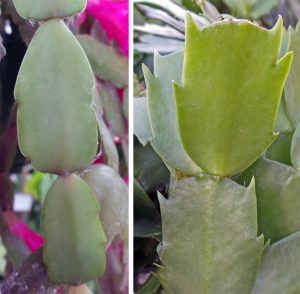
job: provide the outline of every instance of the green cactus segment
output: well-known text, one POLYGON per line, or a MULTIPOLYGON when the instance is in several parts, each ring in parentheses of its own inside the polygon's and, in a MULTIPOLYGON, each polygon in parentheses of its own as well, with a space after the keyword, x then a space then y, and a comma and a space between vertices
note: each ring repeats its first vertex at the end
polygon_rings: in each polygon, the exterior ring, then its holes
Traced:
POLYGON ((295 128, 300 123, 300 86, 299 82, 300 76, 300 21, 295 30, 290 27, 289 29, 290 37, 289 50, 293 51, 294 57, 293 61, 285 86, 285 99, 288 116, 295 128))
POLYGON ((291 150, 292 140, 294 136, 295 130, 293 129, 285 133, 280 134, 273 144, 269 147, 266 153, 266 157, 269 159, 277 161, 283 163, 287 165, 292 165, 291 160, 291 150))
POLYGON ((121 239, 128 245, 128 188, 124 181, 114 169, 108 166, 101 164, 97 164, 86 170, 82 173, 82 177, 92 190, 94 193, 101 206, 106 208, 101 210, 100 217, 103 223, 103 227, 109 244, 113 240, 115 236, 120 235, 121 239))
POLYGON ((65 18, 70 17, 81 12, 85 9, 87 1, 85 0, 13 0, 15 8, 20 16, 26 19, 36 21, 41 21, 50 19, 55 18, 65 18))
POLYGON ((15 95, 18 106, 18 113, 17 117, 19 146, 22 152, 37 170, 49 173, 64 174, 83 169, 90 164, 96 154, 98 137, 96 116, 91 106, 94 79, 92 70, 83 50, 76 39, 61 20, 49 20, 36 33, 28 49, 21 66, 18 76, 15 89, 15 95))
POLYGON ((88 35, 78 35, 77 38, 80 43, 85 51, 88 57, 94 71, 95 75, 104 80, 108 80, 112 82, 115 86, 122 88, 128 85, 128 59, 120 54, 116 49, 106 45, 98 41, 94 38, 88 35))
POLYGON ((198 178, 193 177, 175 181, 171 185, 168 200, 159 195, 162 218, 162 244, 159 252, 161 263, 157 271, 159 279, 167 293, 182 293, 197 294, 201 293, 212 294, 233 294, 250 293, 253 286, 259 262, 263 248, 263 237, 257 238, 257 222, 256 203, 254 182, 247 188, 239 185, 226 178, 217 183, 214 179, 207 177, 198 178))
POLYGON ((186 23, 186 36, 185 55, 182 86, 175 83, 174 87, 177 106, 180 134, 185 149, 192 160, 209 174, 221 176, 228 176, 238 173, 255 161, 259 156, 277 137, 273 132, 283 86, 292 60, 292 53, 287 54, 278 62, 281 39, 282 21, 281 17, 272 30, 266 30, 248 21, 238 20, 224 21, 199 29, 188 13, 186 23))
POLYGON ((56 284, 79 284, 83 282, 97 278, 104 272, 105 266, 105 250, 106 238, 101 225, 99 217, 100 210, 99 205, 88 185, 76 175, 62 177, 58 177, 49 191, 46 196, 42 212, 41 226, 43 235, 45 239, 44 252, 44 260, 47 266, 50 281, 56 284))
POLYGON ((299 124, 296 129, 293 136, 291 146, 291 160, 294 167, 299 171, 300 171, 300 124, 299 124))
POLYGON ((145 97, 138 97, 133 100, 134 118, 134 133, 142 145, 145 146, 147 145, 152 137, 152 132, 149 120, 147 104, 147 98, 145 97))
MULTIPOLYGON (((259 232, 263 234, 266 239, 271 239, 271 242, 275 242, 282 239, 295 232, 300 230, 299 214, 300 208, 299 194, 300 188, 300 173, 291 167, 271 160, 261 159, 250 168, 244 178, 248 178, 255 177, 258 212, 258 218, 259 232)), ((241 177, 238 182, 242 184, 244 180, 241 177)))
POLYGON ((300 293, 300 233, 298 232, 278 242, 271 246, 269 244, 266 246, 264 254, 262 258, 259 272, 252 294, 285 294, 300 293))
POLYGON ((154 77, 145 65, 143 69, 147 88, 147 96, 149 117, 152 133, 152 138, 151 142, 153 147, 156 151, 166 163, 181 172, 192 175, 200 174, 201 170, 188 156, 183 147, 179 135, 176 107, 173 93, 172 80, 180 81, 182 74, 183 51, 179 51, 179 52, 163 57, 156 53, 154 56, 154 77), (170 152, 170 145, 172 148, 172 152, 170 152))

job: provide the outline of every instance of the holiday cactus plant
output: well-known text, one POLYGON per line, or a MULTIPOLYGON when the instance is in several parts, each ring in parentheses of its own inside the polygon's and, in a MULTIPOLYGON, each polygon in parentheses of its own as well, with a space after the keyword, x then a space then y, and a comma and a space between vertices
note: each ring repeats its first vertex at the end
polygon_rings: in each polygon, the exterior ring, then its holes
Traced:
POLYGON ((299 164, 299 135, 297 129, 299 110, 290 106, 299 103, 299 96, 295 90, 300 77, 299 67, 299 29, 284 31, 280 16, 274 28, 268 30, 247 20, 229 19, 199 27, 189 12, 185 20, 185 49, 165 56, 154 53, 154 74, 145 65, 143 69, 146 85, 146 97, 135 98, 134 103, 136 117, 139 123, 135 123, 135 134, 143 145, 150 143, 172 173, 167 198, 158 192, 160 206, 162 231, 161 242, 157 249, 160 261, 155 265, 154 276, 138 293, 176 293, 207 294, 218 293, 287 294, 300 292, 300 221, 298 215, 300 206, 299 193, 300 181, 299 164), (285 101, 281 96, 291 67, 291 74, 285 89, 285 101), (293 158, 284 164, 278 158, 293 158), (286 52, 285 47, 295 52, 286 52))
POLYGON ((98 132, 96 114, 92 106, 94 76, 87 57, 78 41, 66 25, 64 19, 79 13, 86 7, 86 0, 72 1, 67 0, 35 1, 23 1, 15 0, 14 4, 19 14, 31 21, 42 23, 32 39, 22 63, 15 86, 15 96, 18 107, 17 116, 18 138, 20 150, 37 171, 58 175, 47 194, 42 209, 41 228, 45 242, 43 250, 43 258, 47 268, 50 281, 56 284, 71 284, 75 285, 97 278, 105 271, 105 252, 106 238, 99 217, 99 205, 89 185, 75 173, 81 172, 91 164, 96 155, 98 148, 98 132))

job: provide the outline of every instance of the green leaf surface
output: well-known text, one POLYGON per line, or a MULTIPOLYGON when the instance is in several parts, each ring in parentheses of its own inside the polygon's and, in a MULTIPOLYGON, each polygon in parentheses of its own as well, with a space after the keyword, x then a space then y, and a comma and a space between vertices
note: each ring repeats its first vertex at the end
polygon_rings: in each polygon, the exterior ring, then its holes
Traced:
POLYGON ((272 11, 272 9, 276 7, 277 4, 278 6, 278 0, 267 0, 269 1, 261 0, 256 0, 255 6, 251 12, 251 17, 255 19, 257 19, 268 13, 272 11))
POLYGON ((240 16, 249 16, 250 13, 255 5, 255 4, 257 0, 224 0, 224 2, 231 10, 233 14, 240 16))
POLYGON ((257 199, 258 215, 258 222, 259 232, 263 234, 266 239, 271 239, 271 242, 275 242, 295 232, 300 230, 299 214, 300 208, 300 199, 299 195, 300 187, 300 173, 293 168, 275 161, 264 159, 260 159, 247 171, 247 175, 244 174, 238 181, 239 183, 244 184, 243 178, 250 178, 255 177, 255 182, 257 199))
POLYGON ((149 120, 147 105, 147 98, 145 97, 140 97, 138 98, 134 98, 133 102, 134 114, 134 133, 142 145, 145 146, 150 140, 152 136, 152 133, 149 120))
POLYGON ((147 96, 149 119, 152 132, 152 136, 151 143, 155 151, 160 155, 164 162, 173 167, 181 172, 192 175, 199 174, 201 170, 188 156, 183 147, 179 135, 175 101, 173 93, 172 81, 174 80, 180 82, 182 74, 183 51, 181 51, 163 57, 156 53, 154 55, 154 77, 151 73, 144 65, 143 70, 147 88, 147 96), (172 152, 170 152, 170 147, 172 148, 172 152))
POLYGON ((107 240, 107 243, 110 244, 115 236, 119 235, 128 244, 128 188, 125 182, 113 168, 102 164, 97 164, 84 171, 81 176, 83 180, 87 183, 94 193, 102 208, 100 212, 100 217, 107 240))
POLYGON ((18 127, 18 140, 21 151, 37 170, 41 172, 60 174, 64 174, 83 169, 91 163, 96 154, 98 137, 96 117, 91 105, 94 80, 92 70, 82 48, 63 21, 55 19, 47 22, 39 28, 28 48, 19 72, 15 88, 15 96, 18 107, 17 119, 18 127))
POLYGON ((293 135, 291 143, 291 160, 294 167, 299 171, 300 171, 300 124, 299 124, 296 129, 293 135))
POLYGON ((113 140, 113 138, 110 132, 103 119, 99 114, 97 119, 98 123, 99 129, 101 136, 101 145, 103 146, 104 152, 106 158, 107 164, 113 168, 118 172, 119 170, 119 157, 117 148, 113 140))
POLYGON ((85 9, 87 1, 85 0, 13 0, 16 9, 20 16, 27 19, 35 21, 42 21, 54 18, 67 18, 79 13, 85 9))
POLYGON ((154 237, 158 238, 161 234, 161 229, 160 222, 161 224, 160 216, 157 209, 154 204, 149 197, 137 180, 135 178, 134 183, 134 237, 154 237))
POLYGON ((108 80, 112 82, 115 86, 122 88, 128 85, 128 60, 117 51, 117 50, 98 41, 94 38, 88 35, 77 35, 77 38, 84 50, 88 57, 95 74, 95 75, 104 80, 108 80))
POLYGON ((266 153, 266 157, 269 159, 283 163, 287 165, 292 165, 291 160, 291 145, 295 130, 293 129, 288 132, 280 134, 273 144, 269 147, 266 153))
POLYGON ((64 177, 58 177, 50 189, 45 199, 42 211, 41 224, 42 231, 45 241, 43 254, 44 260, 48 270, 48 275, 51 282, 55 284, 69 284, 76 285, 99 277, 105 271, 105 250, 106 238, 101 225, 99 217, 100 209, 96 199, 88 185, 76 175, 64 177))
POLYGON ((281 98, 276 120, 275 127, 276 132, 285 132, 291 130, 289 129, 293 129, 293 126, 290 121, 287 114, 286 106, 285 102, 284 93, 281 98))
POLYGON ((224 21, 199 29, 188 13, 186 23, 186 33, 185 56, 182 85, 174 83, 180 134, 184 147, 191 159, 205 171, 212 175, 229 176, 238 173, 254 162, 265 149, 275 140, 276 136, 273 132, 283 86, 291 63, 292 53, 288 53, 279 62, 278 59, 281 39, 282 19, 280 18, 275 27, 269 31, 247 21, 241 20, 232 20, 224 21))
POLYGON ((170 174, 167 168, 161 159, 153 149, 149 145, 145 147, 136 145, 134 148, 135 149, 134 164, 134 176, 138 181, 146 192, 150 194, 150 193, 154 192, 160 188, 164 187, 168 184, 169 180, 170 174))
POLYGON ((120 102, 116 88, 112 85, 108 83, 101 83, 100 87, 99 92, 104 110, 105 117, 110 127, 113 134, 114 135, 119 137, 122 138, 126 137, 125 121, 124 120, 121 103, 120 102))
POLYGON ((263 237, 257 238, 257 222, 256 203, 254 181, 246 188, 226 179, 217 182, 209 177, 196 178, 192 177, 172 182, 168 200, 160 196, 162 219, 162 244, 159 252, 161 263, 157 271, 160 280, 166 293, 181 293, 197 294, 201 293, 212 294, 233 294, 250 293, 253 286, 263 246, 263 237))
POLYGON ((137 292, 137 294, 155 294, 159 293, 158 291, 160 287, 160 283, 156 276, 153 274, 152 273, 150 277, 147 281, 137 292))
POLYGON ((294 127, 297 127, 300 121, 300 85, 299 81, 300 77, 300 24, 299 22, 296 28, 297 29, 289 28, 290 38, 289 50, 293 52, 293 60, 287 80, 284 88, 285 92, 285 97, 287 113, 290 120, 294 127))
POLYGON ((300 293, 300 231, 294 234, 272 245, 273 246, 267 245, 263 255, 260 268, 252 294, 295 294, 300 293))

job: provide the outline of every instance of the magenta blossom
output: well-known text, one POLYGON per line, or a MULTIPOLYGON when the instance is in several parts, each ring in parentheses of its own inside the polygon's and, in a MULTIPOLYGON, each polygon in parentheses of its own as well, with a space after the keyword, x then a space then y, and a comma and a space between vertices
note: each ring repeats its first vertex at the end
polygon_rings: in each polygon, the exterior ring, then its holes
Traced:
POLYGON ((16 216, 13 212, 9 211, 8 211, 4 213, 3 212, 4 218, 8 226, 11 233, 17 237, 23 240, 23 241, 30 251, 33 252, 35 251, 42 246, 44 241, 42 237, 32 230, 16 216))
POLYGON ((88 0, 87 8, 84 13, 80 15, 77 23, 79 24, 83 22, 87 13, 97 20, 100 25, 106 33, 108 42, 115 41, 118 46, 120 51, 123 55, 128 56, 129 28, 128 0, 88 0))

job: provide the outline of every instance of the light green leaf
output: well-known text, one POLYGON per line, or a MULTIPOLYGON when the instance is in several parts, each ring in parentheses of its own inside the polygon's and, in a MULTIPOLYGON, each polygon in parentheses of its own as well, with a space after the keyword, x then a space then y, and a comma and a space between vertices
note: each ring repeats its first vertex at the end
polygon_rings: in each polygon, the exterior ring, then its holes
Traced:
POLYGON ((285 99, 283 93, 281 100, 280 98, 280 103, 277 115, 275 126, 275 130, 278 132, 284 132, 289 130, 293 128, 293 127, 288 117, 286 107, 285 99))
POLYGON ((290 120, 294 127, 296 128, 300 121, 300 85, 299 81, 300 77, 300 21, 295 30, 291 27, 289 28, 290 38, 289 50, 293 52, 294 57, 287 80, 285 86, 285 97, 287 113, 290 120))
POLYGON ((127 58, 123 56, 114 48, 106 45, 98 41, 94 38, 88 35, 77 35, 77 38, 84 50, 88 57, 94 71, 95 75, 104 80, 108 80, 112 82, 115 86, 122 88, 128 85, 128 62, 127 58))
POLYGON ((231 10, 233 14, 240 16, 249 16, 250 13, 255 5, 255 4, 257 0, 224 0, 224 2, 231 10))
MULTIPOLYGON (((271 242, 275 242, 295 232, 300 230, 299 214, 300 208, 300 200, 299 196, 300 186, 300 173, 291 167, 278 162, 264 159, 260 159, 247 171, 247 175, 244 175, 245 178, 255 177, 258 213, 258 220, 259 232, 263 234, 266 239, 271 239, 271 242)), ((239 178, 238 182, 243 184, 243 178, 239 178)))
POLYGON ((259 272, 252 294, 293 294, 300 293, 300 232, 298 232, 276 243, 271 246, 267 246, 263 255, 259 272))
POLYGON ((283 163, 287 165, 292 165, 291 160, 291 149, 292 139, 295 131, 293 128, 291 131, 284 133, 280 134, 273 144, 269 147, 266 153, 266 158, 283 163))
POLYGON ((147 98, 145 97, 138 97, 140 98, 135 98, 133 101, 134 113, 134 133, 142 145, 145 146, 150 140, 152 136, 152 133, 149 120, 147 105, 147 98))
POLYGON ((83 169, 91 163, 96 154, 98 137, 96 117, 91 105, 94 80, 92 70, 82 48, 63 21, 55 19, 47 22, 39 28, 28 48, 19 72, 15 88, 15 97, 18 104, 17 120, 18 124, 18 139, 20 148, 25 157, 30 160, 34 168, 41 172, 60 174, 69 173, 83 169))
POLYGON ((83 180, 87 183, 94 193, 102 208, 100 212, 100 217, 107 240, 107 243, 110 244, 115 236, 119 235, 128 244, 128 189, 124 181, 115 170, 108 166, 102 164, 98 164, 92 166, 83 172, 81 176, 83 180))
POLYGON ((106 156, 107 160, 107 164, 113 168, 118 172, 119 170, 119 157, 117 148, 113 140, 112 136, 103 119, 99 114, 97 119, 98 123, 99 129, 101 136, 101 146, 103 146, 104 152, 106 156))
POLYGON ((105 270, 105 248, 106 240, 99 217, 100 209, 96 199, 88 185, 75 174, 64 177, 58 177, 50 189, 46 196, 42 210, 41 223, 42 233, 45 240, 43 256, 47 268, 50 281, 55 284, 68 284, 77 285, 96 278, 100 276, 105 270))
POLYGON ((252 18, 257 19, 266 14, 270 12, 271 12, 272 9, 278 5, 278 0, 267 0, 269 1, 263 0, 255 0, 256 3, 251 12, 251 17, 254 17, 252 18))
POLYGON ((292 138, 291 149, 291 160, 294 167, 299 171, 300 171, 300 124, 299 124, 296 129, 292 138))
POLYGON ((147 88, 147 96, 149 119, 152 132, 152 137, 151 142, 154 149, 167 164, 184 173, 192 175, 199 174, 201 170, 188 156, 184 149, 180 140, 177 120, 175 100, 174 101, 172 82, 173 80, 180 81, 182 74, 183 51, 180 51, 173 54, 163 57, 156 52, 154 55, 154 77, 151 73, 144 65, 143 70, 147 88), (172 146, 172 152, 170 152, 170 146, 172 146))
POLYGON ((263 247, 263 237, 257 238, 257 222, 256 203, 254 181, 246 188, 226 179, 217 182, 209 177, 196 178, 192 177, 172 182, 168 200, 161 196, 159 196, 162 216, 162 243, 159 253, 161 264, 157 271, 159 279, 167 293, 182 293, 197 294, 201 293, 218 294, 233 294, 250 293, 254 283, 256 273, 263 247))
POLYGON ((122 111, 121 103, 120 102, 117 91, 116 91, 115 87, 108 83, 101 83, 100 87, 99 92, 104 110, 104 114, 113 134, 114 135, 119 137, 122 138, 126 137, 125 123, 122 111))
POLYGON ((87 1, 85 0, 13 0, 16 9, 20 16, 27 19, 35 21, 43 21, 48 20, 52 18, 67 18, 79 13, 85 9, 87 1))
POLYGON ((277 137, 273 132, 283 86, 291 63, 292 53, 285 55, 279 62, 278 60, 281 39, 282 19, 280 18, 275 27, 269 31, 247 21, 241 20, 233 20, 224 21, 199 29, 188 13, 186 23, 186 34, 185 57, 182 86, 176 83, 174 85, 180 133, 184 148, 193 161, 209 174, 221 176, 228 176, 238 173, 254 162, 277 137))

